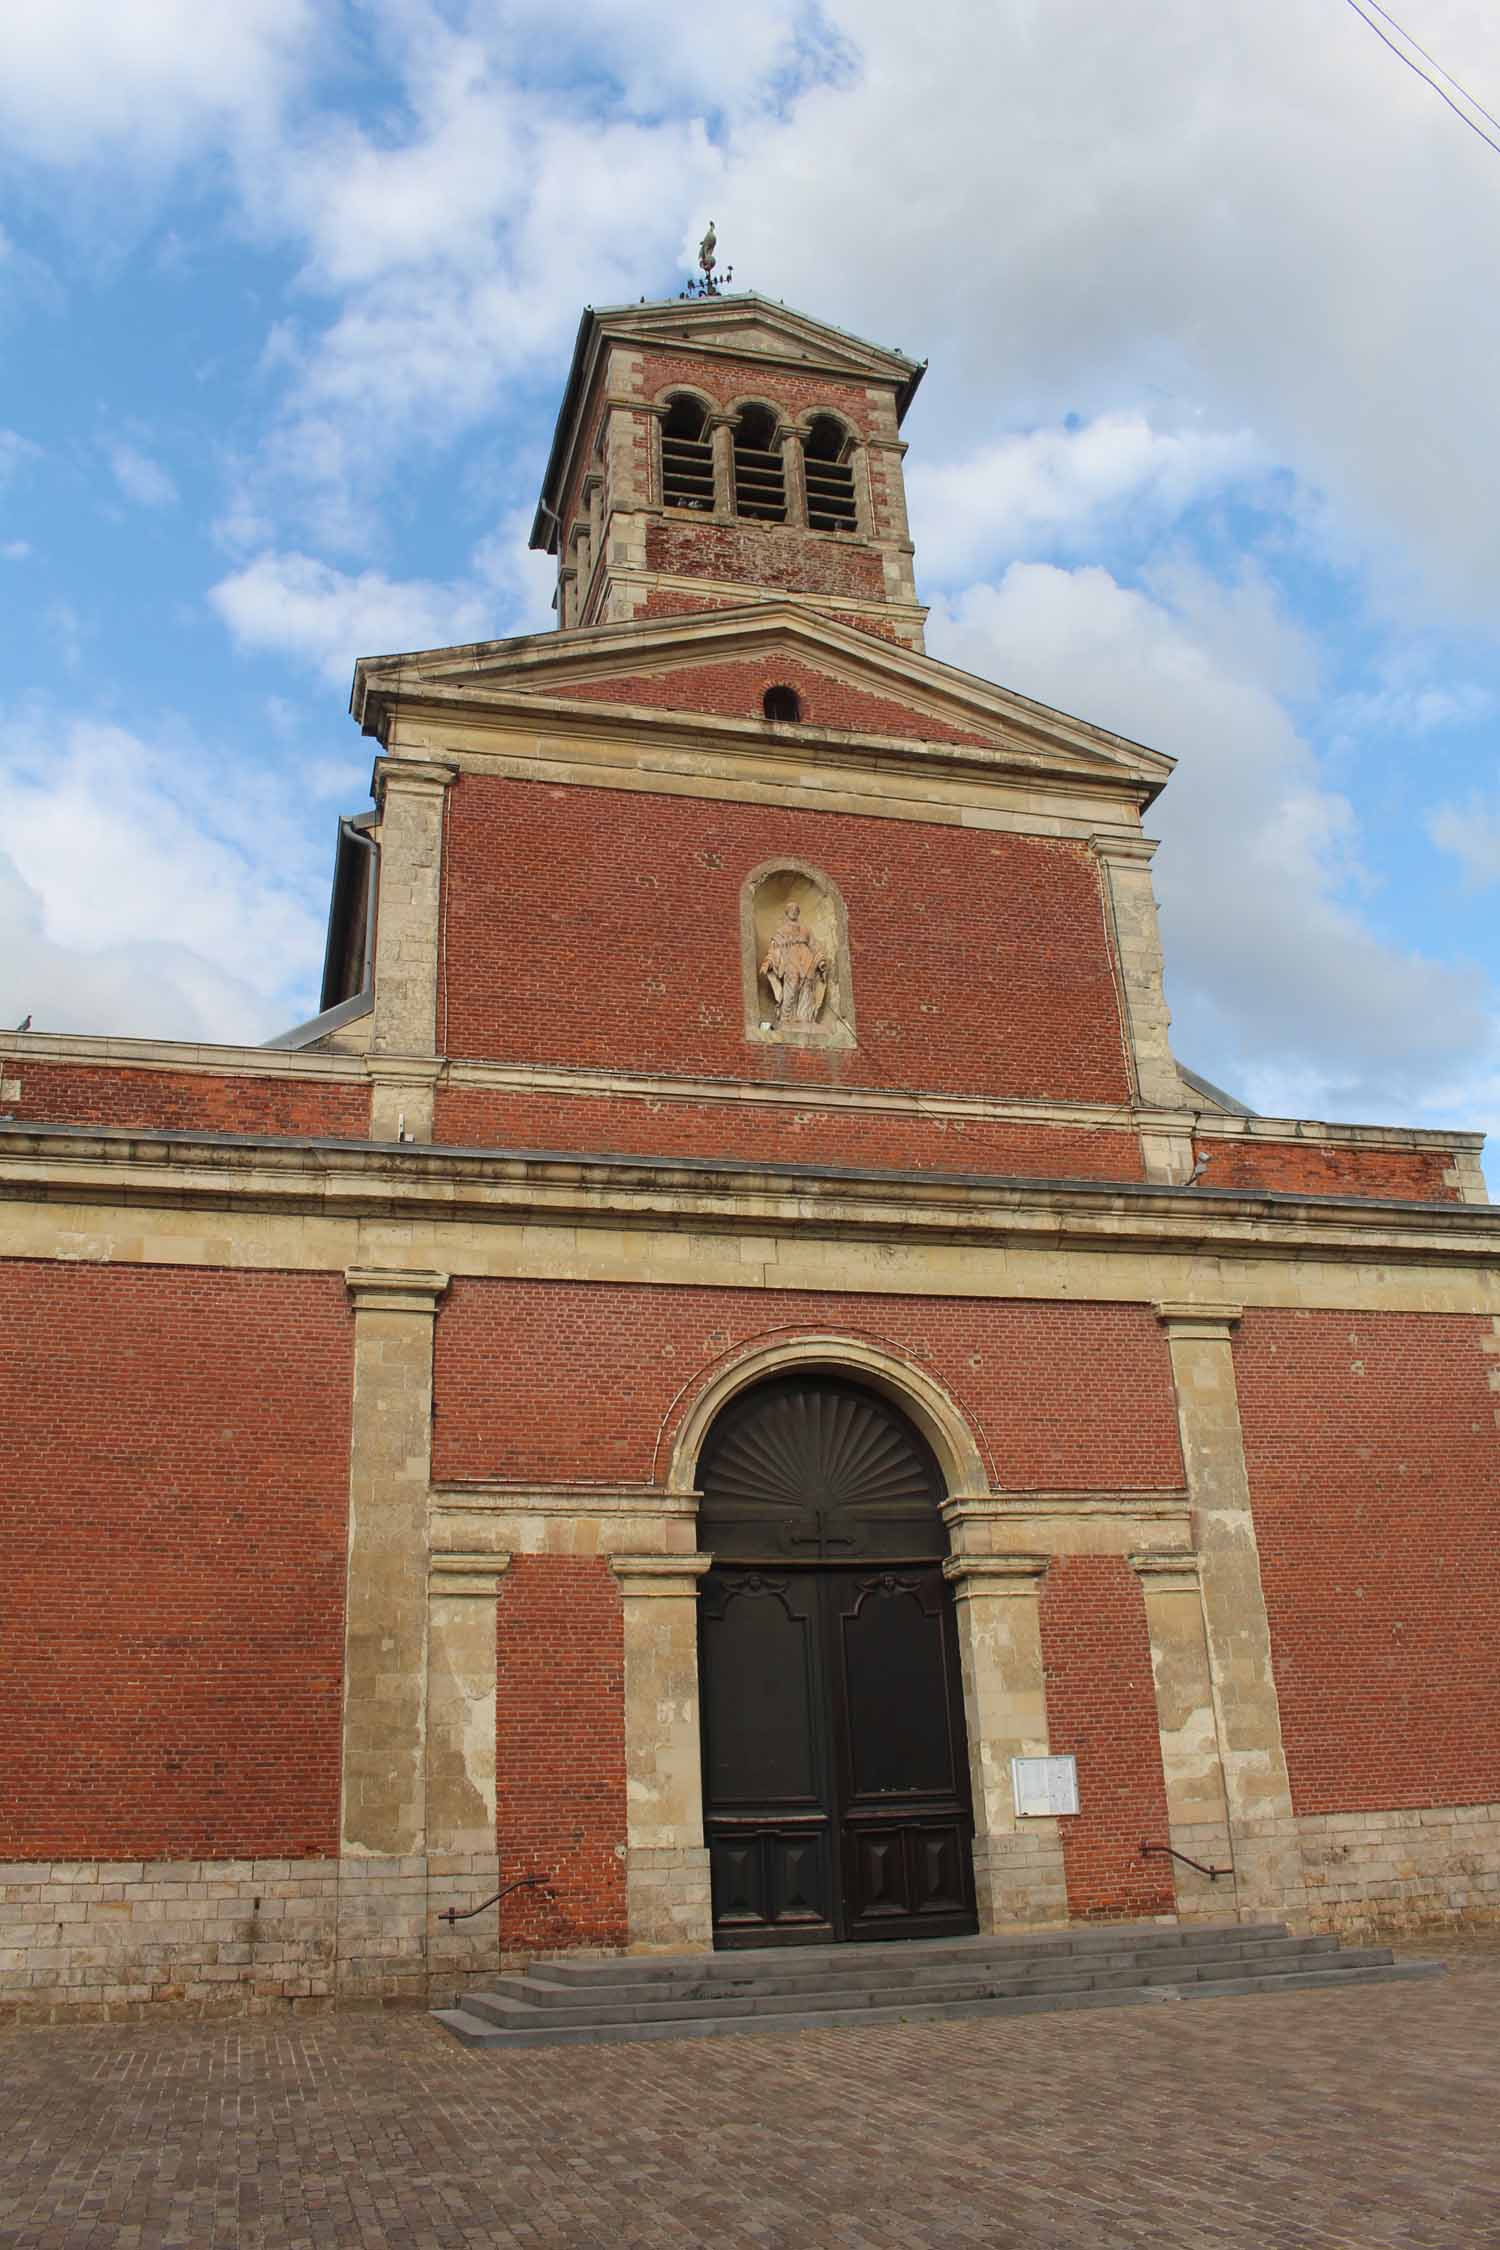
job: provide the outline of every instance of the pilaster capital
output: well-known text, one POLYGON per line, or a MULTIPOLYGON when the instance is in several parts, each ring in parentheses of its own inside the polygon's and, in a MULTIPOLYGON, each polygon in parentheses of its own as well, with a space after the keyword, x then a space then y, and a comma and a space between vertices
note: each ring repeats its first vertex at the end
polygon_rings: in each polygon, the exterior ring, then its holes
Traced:
POLYGON ((1035 1598, 1052 1559, 1049 1554, 1016 1553, 1003 1555, 951 1555, 942 1562, 942 1574, 953 1586, 956 1599, 991 1598, 1035 1598))
POLYGON ((686 1554, 613 1555, 609 1558, 611 1571, 619 1582, 622 1595, 628 1598, 658 1597, 684 1599, 697 1597, 698 1581, 712 1566, 713 1556, 703 1553, 686 1554))
POLYGON ((1243 1306, 1232 1303, 1198 1303, 1165 1300, 1156 1302, 1154 1310, 1170 1339, 1194 1339, 1227 1341, 1233 1328, 1242 1316, 1243 1306))
POLYGON ((345 1270, 345 1280, 355 1312, 368 1311, 406 1312, 434 1317, 439 1300, 448 1288, 450 1276, 436 1272, 410 1269, 377 1269, 353 1267, 345 1270))
POLYGON ((375 760, 373 770, 373 784, 377 794, 384 798, 394 791, 410 794, 439 794, 458 778, 459 768, 455 762, 424 756, 398 753, 386 753, 375 760))
POLYGON ((1119 864, 1149 868, 1157 848, 1157 841, 1137 831, 1111 830, 1097 830, 1089 836, 1089 845, 1100 859, 1119 864))
POLYGON ((434 1597, 473 1599, 494 1599, 498 1592, 500 1580, 510 1567, 511 1555, 507 1552, 465 1552, 432 1552, 429 1561, 429 1594, 434 1597))
POLYGON ((1132 1553, 1127 1558, 1131 1567, 1141 1579, 1147 1592, 1166 1592, 1185 1591, 1197 1593, 1200 1585, 1197 1553, 1191 1551, 1154 1549, 1132 1553))

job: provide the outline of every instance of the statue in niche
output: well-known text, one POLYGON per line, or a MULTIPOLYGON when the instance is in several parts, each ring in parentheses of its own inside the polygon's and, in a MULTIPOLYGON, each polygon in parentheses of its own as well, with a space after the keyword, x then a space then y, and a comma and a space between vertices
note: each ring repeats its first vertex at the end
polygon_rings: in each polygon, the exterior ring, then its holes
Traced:
POLYGON ((759 971, 769 985, 777 1006, 778 1027, 815 1025, 827 994, 831 963, 828 951, 802 921, 799 904, 794 900, 787 903, 781 922, 772 937, 759 971))

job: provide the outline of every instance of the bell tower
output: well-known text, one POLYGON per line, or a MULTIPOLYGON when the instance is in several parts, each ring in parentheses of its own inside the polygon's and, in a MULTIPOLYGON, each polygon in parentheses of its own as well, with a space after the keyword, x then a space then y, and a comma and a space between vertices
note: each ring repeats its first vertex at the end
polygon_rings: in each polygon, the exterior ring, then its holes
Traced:
POLYGON ((584 312, 530 542, 558 559, 557 621, 563 629, 684 615, 786 598, 919 651, 926 610, 917 602, 904 490, 902 419, 924 371, 921 364, 755 295, 709 292, 685 298, 584 312))

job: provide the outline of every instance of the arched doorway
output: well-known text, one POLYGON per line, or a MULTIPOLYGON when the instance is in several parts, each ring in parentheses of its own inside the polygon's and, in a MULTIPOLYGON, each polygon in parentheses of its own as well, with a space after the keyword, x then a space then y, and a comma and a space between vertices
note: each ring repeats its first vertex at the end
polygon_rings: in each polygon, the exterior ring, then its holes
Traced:
POLYGON ((952 1599, 943 1575, 942 1474, 929 1444, 902 1412, 879 1392, 827 1370, 807 1368, 757 1384, 729 1402, 711 1427, 699 1458, 700 1545, 715 1558, 699 1598, 705 1829, 711 1863, 717 1946, 949 1935, 975 1930, 968 1771, 952 1599))

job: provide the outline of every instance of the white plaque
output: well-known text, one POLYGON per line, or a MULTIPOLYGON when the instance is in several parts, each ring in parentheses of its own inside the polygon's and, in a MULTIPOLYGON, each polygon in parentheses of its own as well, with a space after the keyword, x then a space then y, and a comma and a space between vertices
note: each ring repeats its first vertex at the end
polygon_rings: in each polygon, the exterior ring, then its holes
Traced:
POLYGON ((1019 1817, 1075 1815, 1079 1809, 1076 1758, 1067 1756, 1016 1757, 1011 1760, 1015 1809, 1019 1817))

